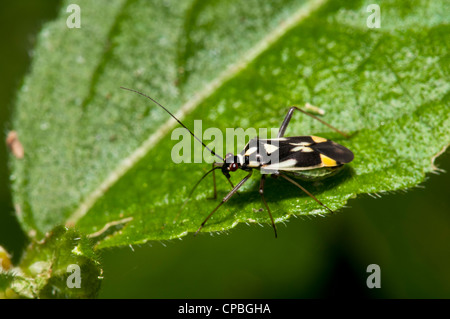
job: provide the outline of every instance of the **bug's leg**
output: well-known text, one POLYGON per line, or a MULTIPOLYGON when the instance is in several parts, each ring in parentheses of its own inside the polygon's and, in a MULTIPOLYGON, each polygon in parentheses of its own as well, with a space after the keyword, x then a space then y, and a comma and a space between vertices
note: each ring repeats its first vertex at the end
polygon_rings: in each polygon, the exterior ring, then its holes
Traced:
POLYGON ((283 137, 287 127, 292 117, 294 111, 297 110, 317 120, 328 127, 345 137, 348 138, 348 135, 345 133, 332 126, 326 122, 319 118, 307 112, 296 106, 291 106, 281 126, 277 136, 278 138, 283 137))
POLYGON ((289 123, 292 117, 293 113, 295 109, 294 107, 291 107, 288 112, 284 119, 277 135, 278 138, 283 137, 289 123))
POLYGON ((227 177, 227 179, 232 188, 234 188, 234 184, 232 183, 231 179, 227 177))
MULTIPOLYGON (((215 176, 215 171, 213 171, 213 178, 214 190, 214 194, 213 198, 209 198, 215 200, 217 199, 216 179, 215 176)), ((227 179, 229 183, 230 184, 232 189, 235 187, 230 178, 227 177, 227 179)), ((236 191, 237 195, 241 195, 239 194, 241 193, 237 192, 236 191)))
POLYGON ((334 212, 320 201, 313 195, 303 187, 302 186, 292 179, 282 174, 279 174, 279 175, 299 188, 309 196, 314 199, 317 203, 324 207, 333 214, 334 212))
POLYGON ((251 170, 248 175, 243 178, 230 192, 226 195, 215 209, 209 214, 195 233, 194 235, 195 237, 204 226, 205 224, 216 211, 226 202, 234 195, 237 191, 251 176, 253 172, 251 170))
POLYGON ((272 226, 274 230, 275 236, 276 239, 277 237, 277 231, 275 223, 269 207, 264 197, 264 186, 266 175, 263 174, 261 179, 260 184, 259 192, 261 196, 263 202, 268 212, 269 216, 271 220, 272 226))
MULTIPOLYGON (((214 192, 214 196, 213 198, 214 200, 217 199, 217 195, 216 184, 215 172, 213 170, 213 174, 214 192)), ((230 177, 226 177, 228 181, 231 186, 232 190, 234 187, 234 185, 231 180, 230 177)), ((223 163, 213 163, 213 167, 222 167, 223 165, 223 163)), ((240 195, 238 191, 237 193, 239 195, 240 195)))
MULTIPOLYGON (((180 214, 190 199, 193 193, 197 187, 201 182, 209 173, 213 172, 214 175, 215 170, 221 168, 219 167, 215 167, 213 163, 213 168, 204 174, 201 178, 194 186, 189 193, 186 199, 183 203, 174 220, 173 223, 177 223, 176 222, 180 214)), ((214 186, 214 193, 216 193, 216 189, 214 186)), ((215 187, 215 182, 214 185, 215 187)))
MULTIPOLYGON (((233 190, 234 187, 234 185, 231 180, 231 179, 227 177, 227 179, 233 190)), ((240 196, 240 193, 238 192, 235 193, 240 196)))
POLYGON ((212 173, 213 179, 213 189, 214 193, 213 194, 213 198, 211 198, 215 200, 217 199, 217 195, 216 180, 215 172, 214 167, 215 167, 215 163, 212 164, 213 169, 212 173))

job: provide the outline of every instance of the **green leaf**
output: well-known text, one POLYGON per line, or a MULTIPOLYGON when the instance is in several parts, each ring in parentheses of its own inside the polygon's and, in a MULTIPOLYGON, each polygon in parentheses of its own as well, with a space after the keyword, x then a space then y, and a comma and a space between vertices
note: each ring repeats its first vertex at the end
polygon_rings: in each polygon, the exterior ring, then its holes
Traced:
POLYGON ((14 275, 8 272, 0 271, 0 299, 3 299, 5 296, 5 292, 13 281, 14 279, 14 275))
MULTIPOLYGON (((26 152, 24 160, 12 160, 14 198, 21 223, 30 235, 40 237, 56 225, 67 223, 96 238, 99 248, 181 237, 195 230, 218 203, 206 199, 212 195, 211 180, 204 181, 181 213, 180 208, 192 186, 210 168, 210 164, 174 164, 171 158, 172 147, 178 142, 169 138, 176 123, 150 101, 118 88, 124 86, 145 92, 179 115, 187 126, 193 128, 194 120, 202 119, 203 131, 207 128, 279 128, 289 105, 310 103, 326 110, 323 120, 353 135, 347 141, 321 124, 303 116, 295 115, 287 131, 287 136, 314 134, 332 139, 350 148, 355 154, 355 160, 340 174, 325 181, 301 184, 334 211, 341 208, 351 199, 362 193, 379 194, 413 187, 424 180, 425 174, 434 171, 433 160, 450 142, 449 91, 449 38, 448 3, 421 1, 385 1, 381 3, 381 29, 369 29, 366 24, 370 1, 266 1, 262 5, 256 1, 162 1, 157 3, 118 1, 79 2, 82 12, 82 28, 69 30, 64 26, 68 14, 63 10, 57 20, 47 25, 41 33, 32 69, 19 94, 13 123, 26 152)), ((228 230, 240 222, 269 223, 258 192, 260 174, 256 172, 250 181, 207 222, 204 231, 228 230)), ((266 184, 265 197, 277 222, 281 222, 293 215, 320 215, 327 212, 313 200, 285 181, 269 179, 266 184)), ((230 186, 222 176, 217 176, 219 199, 227 194, 230 186)), ((238 151, 245 145, 229 145, 223 151, 238 151)), ((236 184, 245 174, 235 173, 231 180, 236 184)))
POLYGON ((8 272, 0 272, 0 292, 4 291, 7 296, 30 298, 94 298, 98 293, 100 288, 102 271, 97 256, 93 250, 90 240, 73 229, 69 229, 59 226, 47 234, 44 240, 40 242, 33 242, 28 248, 19 265, 8 272), (76 273, 69 267, 74 265, 78 267, 79 282, 78 287, 68 284, 76 281, 69 276, 76 273))

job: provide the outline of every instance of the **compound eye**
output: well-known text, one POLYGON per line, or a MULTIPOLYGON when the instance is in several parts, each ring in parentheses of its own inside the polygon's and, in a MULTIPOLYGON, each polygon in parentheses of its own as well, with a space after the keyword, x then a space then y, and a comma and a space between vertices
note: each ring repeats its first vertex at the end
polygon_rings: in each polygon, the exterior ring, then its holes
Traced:
POLYGON ((233 172, 237 170, 238 169, 238 165, 237 163, 233 163, 231 164, 230 165, 230 171, 234 171, 233 172))

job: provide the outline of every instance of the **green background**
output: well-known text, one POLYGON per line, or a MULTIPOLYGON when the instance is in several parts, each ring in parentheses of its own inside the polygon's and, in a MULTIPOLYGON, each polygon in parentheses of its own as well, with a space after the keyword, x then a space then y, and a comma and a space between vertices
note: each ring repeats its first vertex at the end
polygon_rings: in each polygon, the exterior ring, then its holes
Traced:
MULTIPOLYGON (((138 247, 103 250, 104 283, 99 297, 145 298, 267 298, 355 297, 414 298, 450 298, 450 223, 447 174, 431 175, 420 187, 375 199, 367 196, 350 201, 347 208, 334 216, 325 218, 291 219, 286 226, 279 225, 279 238, 274 241, 271 226, 264 227, 240 225, 226 234, 211 236, 204 234, 195 238, 188 236, 180 240, 152 243, 138 247), (381 289, 368 289, 366 285, 366 266, 374 263, 381 266, 381 289)), ((4 135, 11 128, 9 122, 14 96, 29 65, 35 36, 43 22, 57 16, 59 1, 21 1, 0 3, 0 29, 2 44, 0 55, 1 84, 0 89, 0 120, 4 135)), ((0 244, 13 253, 16 262, 27 240, 14 217, 8 183, 7 150, 4 145, 0 151, 0 244)), ((450 170, 450 157, 447 152, 436 161, 437 167, 450 170)))

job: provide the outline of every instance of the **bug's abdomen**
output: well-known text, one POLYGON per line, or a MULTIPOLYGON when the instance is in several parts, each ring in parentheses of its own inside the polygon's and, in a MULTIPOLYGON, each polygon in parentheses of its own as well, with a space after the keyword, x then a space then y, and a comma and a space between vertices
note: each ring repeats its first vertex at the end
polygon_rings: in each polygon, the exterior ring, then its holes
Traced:
POLYGON ((305 181, 315 181, 323 179, 334 175, 340 171, 344 166, 342 163, 341 165, 332 167, 322 167, 314 169, 306 170, 302 170, 282 171, 285 173, 305 181))

